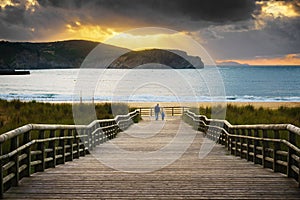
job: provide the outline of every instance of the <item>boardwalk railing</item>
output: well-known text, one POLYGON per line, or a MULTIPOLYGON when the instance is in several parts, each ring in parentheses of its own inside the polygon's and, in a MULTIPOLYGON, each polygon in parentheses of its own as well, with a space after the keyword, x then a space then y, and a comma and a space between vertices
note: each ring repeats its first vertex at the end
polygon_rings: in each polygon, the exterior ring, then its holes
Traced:
MULTIPOLYGON (((181 107, 177 106, 179 107, 161 107, 161 111, 162 110, 164 111, 166 116, 182 116, 184 112, 188 110, 190 108, 188 107, 181 107)), ((136 110, 139 110, 141 116, 147 116, 151 117, 155 115, 154 111, 154 107, 148 108, 150 107, 141 107, 136 110)))
POLYGON ((83 156, 94 148, 95 146, 115 137, 117 133, 127 128, 134 122, 131 120, 139 115, 139 111, 137 110, 126 115, 120 115, 114 118, 116 119, 96 120, 88 125, 65 125, 33 124, 26 125, 0 135, 0 198, 3 198, 3 193, 11 187, 16 186, 23 177, 27 177, 36 172, 43 171, 47 168, 54 167, 59 164, 63 164, 76 158, 83 156))
POLYGON ((290 124, 280 124, 258 125, 231 125, 228 121, 224 120, 209 119, 205 116, 201 115, 197 115, 190 111, 186 111, 184 115, 184 120, 193 125, 195 129, 203 131, 206 136, 207 137, 225 146, 232 154, 253 162, 256 164, 260 164, 265 168, 271 168, 275 172, 280 172, 285 174, 289 177, 294 178, 298 183, 299 188, 300 186, 300 175, 299 171, 300 167, 300 128, 290 124))

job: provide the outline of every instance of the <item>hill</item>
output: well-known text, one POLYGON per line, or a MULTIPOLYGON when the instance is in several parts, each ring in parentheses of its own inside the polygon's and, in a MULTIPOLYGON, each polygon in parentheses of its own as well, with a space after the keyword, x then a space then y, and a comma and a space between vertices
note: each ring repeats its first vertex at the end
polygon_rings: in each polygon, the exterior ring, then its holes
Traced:
MULTIPOLYGON (((81 40, 71 40, 67 41, 63 41, 42 43, 18 42, 14 42, 0 41, 0 70, 7 69, 56 69, 79 68, 88 54, 94 49, 91 60, 97 64, 88 65, 89 68, 100 67, 105 67, 107 63, 114 62, 108 67, 113 68, 131 68, 148 63, 158 63, 173 67, 174 68, 192 68, 192 65, 203 67, 203 63, 199 57, 188 56, 186 52, 175 50, 161 50, 157 49, 137 51, 131 51, 128 49, 121 48, 101 43, 81 40)), ((151 66, 157 68, 153 65, 151 66)), ((158 66, 159 68, 163 66, 158 66)))
POLYGON ((150 49, 145 50, 137 51, 131 51, 126 53, 122 55, 111 64, 108 68, 117 68, 121 69, 128 68, 128 69, 133 68, 165 68, 184 69, 203 68, 204 64, 199 57, 188 56, 185 52, 177 50, 150 49))
POLYGON ((37 69, 60 68, 79 68, 83 60, 88 54, 92 49, 99 44, 95 42, 76 40, 72 40, 68 41, 55 42, 43 43, 16 42, 0 41, 0 69, 6 69, 4 68, 15 69, 37 69))

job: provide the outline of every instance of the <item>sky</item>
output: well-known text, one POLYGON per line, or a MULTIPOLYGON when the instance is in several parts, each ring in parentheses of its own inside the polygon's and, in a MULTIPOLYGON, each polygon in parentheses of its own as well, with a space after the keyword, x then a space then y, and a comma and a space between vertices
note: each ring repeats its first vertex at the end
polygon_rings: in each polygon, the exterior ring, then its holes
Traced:
MULTIPOLYGON (((300 65, 300 0, 170 0, 0 0, 0 40, 40 42, 56 41, 74 39, 82 39, 102 42, 121 33, 132 29, 146 27, 158 27, 170 29, 191 37, 202 45, 217 63, 224 62, 236 62, 254 65, 300 65)), ((163 43, 167 43, 166 36, 155 36, 144 32, 143 38, 155 37, 163 43)), ((126 47, 130 49, 130 44, 126 47)))

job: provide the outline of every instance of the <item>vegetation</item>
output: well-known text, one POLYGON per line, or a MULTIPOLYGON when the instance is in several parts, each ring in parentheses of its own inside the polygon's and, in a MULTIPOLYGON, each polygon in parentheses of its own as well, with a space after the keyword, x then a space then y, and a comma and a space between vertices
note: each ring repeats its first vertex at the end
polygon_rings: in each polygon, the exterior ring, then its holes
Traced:
MULTIPOLYGON (((280 107, 277 109, 270 109, 259 107, 261 108, 256 108, 250 105, 246 106, 238 106, 228 105, 226 109, 226 115, 225 119, 234 125, 251 124, 292 124, 300 127, 300 107, 295 107, 291 108, 287 107, 280 107)), ((211 114, 212 110, 208 107, 201 107, 199 110, 200 114, 205 115, 209 118, 211 118, 211 114)), ((213 110, 218 110, 222 111, 221 107, 213 110)))
MULTIPOLYGON (((4 100, 0 100, 0 134, 24 125, 29 123, 50 124, 74 124, 73 111, 72 104, 60 104, 40 103, 35 101, 27 102, 22 102, 18 100, 8 101, 4 100)), ((94 106, 83 104, 79 104, 73 109, 80 109, 82 116, 80 118, 85 120, 79 121, 83 124, 88 124, 97 117, 97 119, 107 119, 112 118, 117 114, 128 114, 128 109, 127 105, 123 104, 118 104, 113 106, 113 112, 112 107, 108 102, 103 104, 98 104, 94 106), (96 117, 90 114, 91 112, 96 113, 96 117)))
POLYGON ((82 62, 92 49, 96 47, 99 43, 95 42, 80 40, 70 40, 68 41, 41 43, 17 42, 0 41, 0 68, 9 69, 33 69, 56 68, 79 68, 82 62))
MULTIPOLYGON (((79 112, 74 112, 76 117, 76 113, 80 113, 82 121, 80 121, 80 124, 88 124, 96 118, 99 119, 108 119, 113 117, 118 114, 128 114, 128 107, 124 104, 111 105, 110 103, 98 104, 94 106, 83 104, 82 105, 78 104, 76 107, 72 108, 72 104, 62 104, 40 103, 35 101, 27 102, 22 102, 18 100, 8 101, 4 100, 0 100, 0 134, 29 123, 52 124, 74 124, 73 109, 78 109, 79 112), (95 112, 96 116, 90 115, 95 112)), ((251 105, 245 106, 238 106, 228 105, 226 109, 226 119, 232 124, 275 124, 284 123, 293 124, 300 127, 300 107, 289 108, 287 107, 280 107, 277 109, 255 108, 251 105)), ((210 107, 201 107, 199 110, 201 115, 205 115, 210 119, 212 111, 210 107)), ((215 112, 224 112, 223 108, 219 108, 212 110, 215 112)), ((137 123, 137 118, 133 120, 137 123)), ((77 125, 78 121, 76 121, 77 125)))

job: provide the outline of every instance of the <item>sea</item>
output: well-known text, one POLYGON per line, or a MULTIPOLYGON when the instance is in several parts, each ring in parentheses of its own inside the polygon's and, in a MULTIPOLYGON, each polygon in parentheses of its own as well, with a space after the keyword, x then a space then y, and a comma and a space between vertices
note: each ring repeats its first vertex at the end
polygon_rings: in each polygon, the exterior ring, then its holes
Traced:
POLYGON ((18 75, 4 76, 0 76, 0 99, 12 100, 17 99, 24 101, 59 102, 98 101, 137 102, 208 102, 213 101, 242 102, 300 102, 300 67, 294 66, 223 66, 221 67, 206 67, 202 69, 182 69, 178 70, 172 69, 61 69, 31 70, 31 74, 22 76, 18 75))

